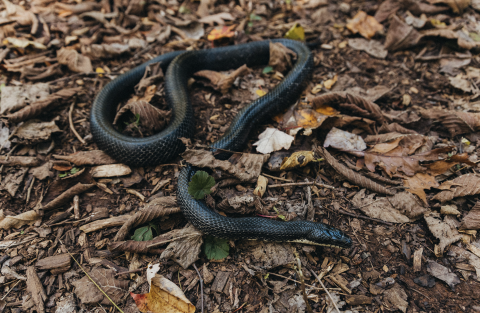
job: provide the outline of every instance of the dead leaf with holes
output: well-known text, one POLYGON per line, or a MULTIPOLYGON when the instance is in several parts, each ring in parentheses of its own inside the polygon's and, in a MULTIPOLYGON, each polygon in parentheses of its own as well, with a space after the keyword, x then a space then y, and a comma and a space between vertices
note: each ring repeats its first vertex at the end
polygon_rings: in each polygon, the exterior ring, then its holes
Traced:
MULTIPOLYGON (((115 277, 115 270, 111 269, 95 268, 89 272, 89 275, 115 303, 120 303, 126 295, 128 289, 129 283, 127 280, 123 280, 115 277)), ((75 293, 80 300, 82 304, 93 304, 100 303, 106 305, 112 304, 87 276, 84 277, 71 283, 75 288, 75 293)))
POLYGON ((207 79, 210 83, 209 85, 215 89, 215 90, 219 90, 222 94, 226 94, 233 84, 236 78, 243 75, 247 74, 250 70, 245 64, 239 68, 228 74, 222 74, 224 73, 208 70, 203 70, 195 73, 194 76, 203 78, 207 79))

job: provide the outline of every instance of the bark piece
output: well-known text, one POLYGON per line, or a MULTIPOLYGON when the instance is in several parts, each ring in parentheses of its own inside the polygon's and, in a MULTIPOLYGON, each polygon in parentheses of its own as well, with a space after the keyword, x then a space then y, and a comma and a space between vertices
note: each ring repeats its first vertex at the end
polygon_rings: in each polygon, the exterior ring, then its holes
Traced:
POLYGON ((423 247, 420 248, 414 252, 413 261, 413 266, 414 272, 418 272, 421 271, 422 259, 423 251, 423 247))
POLYGON ((0 156, 0 165, 11 166, 33 167, 36 167, 40 165, 40 160, 35 157, 17 156, 11 156, 7 157, 5 156, 0 156))
POLYGON ((122 216, 118 216, 106 219, 98 220, 80 227, 80 230, 86 232, 84 233, 88 233, 102 229, 110 227, 114 227, 123 225, 131 216, 129 215, 120 215, 122 216))
POLYGON ((52 274, 57 275, 55 274, 63 273, 69 270, 70 268, 71 261, 71 257, 67 254, 59 254, 61 255, 50 256, 52 257, 47 257, 38 261, 34 266, 40 270, 50 270, 52 274))
POLYGON ((213 283, 212 282, 211 290, 217 292, 222 292, 229 278, 230 274, 230 272, 225 272, 219 271, 221 272, 218 272, 213 283))
POLYGON ((427 271, 433 276, 445 282, 453 290, 455 289, 455 285, 460 283, 460 280, 457 275, 451 272, 448 268, 433 261, 431 261, 427 263, 427 271))
POLYGON ((115 177, 129 175, 132 171, 130 167, 124 164, 111 164, 107 165, 103 165, 97 166, 92 168, 92 177, 97 178, 111 177, 115 177))
POLYGON ((347 304, 354 306, 354 305, 358 305, 371 304, 372 302, 372 298, 364 295, 351 295, 345 297, 345 302, 346 300, 347 304))
POLYGON ((29 266, 26 271, 27 279, 27 291, 31 293, 33 300, 35 303, 37 308, 37 312, 44 313, 45 311, 45 307, 44 302, 47 298, 44 288, 38 277, 34 266, 29 266))

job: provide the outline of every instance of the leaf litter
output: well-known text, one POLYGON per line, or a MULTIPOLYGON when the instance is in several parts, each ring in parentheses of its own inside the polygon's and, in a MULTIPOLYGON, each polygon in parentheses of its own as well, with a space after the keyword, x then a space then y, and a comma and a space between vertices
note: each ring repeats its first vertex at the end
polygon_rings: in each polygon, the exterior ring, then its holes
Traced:
MULTIPOLYGON (((0 61, 6 70, 1 80, 2 143, 0 247, 0 285, 10 309, 20 306, 39 311, 59 309, 65 304, 85 310, 94 309, 90 301, 105 301, 102 294, 82 294, 82 287, 73 283, 84 276, 75 263, 64 274, 61 262, 46 271, 31 267, 33 260, 61 260, 67 248, 80 256, 89 273, 105 271, 111 284, 103 285, 114 296, 120 284, 118 303, 124 309, 136 304, 126 295, 127 289, 146 294, 145 277, 124 271, 136 271, 163 258, 159 273, 184 291, 183 296, 201 311, 202 304, 207 311, 280 312, 306 309, 305 297, 314 310, 335 310, 304 266, 320 271, 333 264, 346 269, 322 278, 327 288, 340 288, 351 295, 336 294, 336 304, 346 311, 380 309, 379 300, 386 309, 425 311, 461 306, 473 311, 479 274, 478 212, 476 183, 478 134, 478 75, 474 54, 478 46, 478 4, 470 1, 384 1, 378 4, 354 2, 332 3, 321 0, 289 1, 270 6, 263 2, 215 3, 203 0, 175 5, 159 2, 128 3, 3 1, 0 61), (298 103, 252 130, 247 148, 226 161, 214 158, 225 151, 213 152, 205 148, 223 134, 236 113, 249 103, 271 91, 293 65, 296 55, 281 45, 272 44, 269 65, 204 75, 209 82, 197 78, 188 81, 196 118, 194 147, 183 156, 190 163, 207 169, 216 186, 201 184, 206 204, 223 215, 257 215, 278 220, 300 218, 326 222, 349 233, 356 245, 347 251, 293 244, 208 240, 186 223, 175 200, 176 179, 183 164, 178 157, 169 164, 135 169, 123 175, 97 175, 99 165, 120 166, 92 143, 88 120, 94 96, 113 78, 152 58, 172 50, 193 50, 281 37, 308 41, 313 51, 315 68, 306 90, 298 103), (299 251, 309 295, 304 295, 292 262, 294 250, 299 251), (251 146, 265 129, 272 133, 257 146, 251 146), (202 293, 199 289, 200 281, 192 262, 196 262, 205 287, 202 293), (427 276, 438 281, 434 287, 418 278, 427 276), (149 241, 126 240, 138 232, 142 238, 149 241), (72 119, 68 120, 68 107, 73 104, 72 119), (35 283, 25 289, 24 280, 35 283)), ((163 74, 160 64, 150 65, 131 98, 124 100, 117 127, 137 136, 147 136, 166 127, 171 113, 164 102, 163 74)))

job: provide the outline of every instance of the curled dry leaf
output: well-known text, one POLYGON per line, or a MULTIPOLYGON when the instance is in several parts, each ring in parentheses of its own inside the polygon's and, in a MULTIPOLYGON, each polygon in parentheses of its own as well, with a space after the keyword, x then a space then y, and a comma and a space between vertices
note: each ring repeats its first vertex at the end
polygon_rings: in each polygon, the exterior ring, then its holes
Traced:
POLYGON ((152 105, 146 101, 142 100, 136 101, 130 101, 118 111, 113 124, 117 124, 121 116, 128 111, 132 112, 135 115, 139 115, 139 123, 143 126, 150 130, 155 132, 160 130, 164 128, 171 114, 171 111, 162 110, 152 105))
POLYGON ((348 21, 346 26, 353 34, 360 33, 364 38, 370 39, 378 32, 383 32, 383 26, 372 16, 367 15, 364 11, 359 11, 352 19, 348 21))
POLYGON ((480 193, 480 176, 473 174, 467 174, 458 177, 450 181, 446 181, 440 185, 439 189, 447 188, 449 190, 444 190, 433 197, 433 200, 437 200, 442 202, 442 203, 457 197, 462 197, 470 195, 474 195, 480 193))
POLYGON ((76 51, 71 49, 62 48, 57 51, 57 56, 59 64, 67 65, 70 70, 75 72, 84 73, 89 73, 93 72, 91 61, 88 57, 80 54, 76 51))
POLYGON ((288 157, 284 158, 281 165, 280 169, 281 171, 285 170, 289 170, 298 167, 303 167, 315 159, 313 151, 297 151, 288 157))
POLYGON ((268 181, 268 179, 261 175, 258 178, 256 187, 254 191, 253 190, 254 195, 258 196, 259 197, 263 197, 264 193, 265 193, 268 181))
POLYGON ((386 38, 384 45, 386 50, 392 51, 403 50, 409 48, 418 44, 422 37, 420 33, 412 27, 403 22, 400 18, 394 15, 387 33, 386 38))
POLYGON ((4 216, 3 211, 4 210, 0 210, 0 229, 3 229, 7 230, 13 228, 19 228, 24 225, 28 224, 30 225, 37 221, 40 217, 34 210, 28 211, 15 216, 4 216))
POLYGON ((275 128, 268 128, 259 135, 259 140, 252 145, 257 146, 256 150, 261 153, 266 154, 283 149, 289 149, 294 139, 294 137, 287 134, 275 128))
POLYGON ((203 234, 199 231, 191 224, 187 224, 182 230, 179 234, 179 239, 170 243, 162 254, 161 253, 160 259, 172 259, 180 265, 185 269, 194 263, 199 257, 201 251, 201 247, 203 243, 203 234))
POLYGON ((65 204, 69 201, 76 195, 82 193, 96 185, 92 184, 87 184, 77 183, 77 184, 67 190, 58 196, 58 197, 51 201, 49 203, 42 207, 42 210, 47 211, 52 210, 61 206, 65 204))
POLYGON ((203 70, 195 73, 194 76, 206 78, 210 81, 212 86, 215 90, 219 90, 222 94, 226 94, 233 84, 236 78, 243 75, 247 74, 250 70, 245 64, 239 68, 227 75, 223 74, 219 72, 208 70, 203 70))
POLYGON ((238 155, 234 155, 228 160, 216 160, 211 151, 188 149, 180 155, 189 163, 197 167, 205 167, 222 170, 244 182, 249 182, 257 179, 261 172, 262 165, 268 160, 269 155, 250 154, 246 153, 242 154, 238 157, 238 155))
POLYGON ((471 229, 476 230, 480 229, 480 203, 478 200, 476 203, 468 213, 463 219, 459 228, 463 230, 467 229, 471 229))
POLYGON ((85 1, 87 2, 83 2, 75 4, 68 4, 59 2, 55 2, 54 4, 56 9, 56 11, 68 11, 72 13, 70 14, 79 14, 90 11, 95 11, 100 9, 102 4, 91 1, 85 1))
POLYGON ((429 261, 427 264, 427 271, 433 276, 443 281, 448 285, 454 290, 455 285, 460 283, 461 282, 457 275, 453 273, 446 267, 434 261, 429 261))
MULTIPOLYGON (((168 244, 180 236, 181 229, 175 229, 164 234, 160 235, 156 237, 151 240, 143 241, 130 240, 122 241, 116 241, 108 245, 108 249, 113 252, 129 252, 141 254, 158 252, 159 254, 162 250, 157 249, 160 247, 168 244)), ((181 212, 179 208, 172 213, 181 212)), ((174 209, 175 208, 170 208, 166 210, 174 209)))
MULTIPOLYGON (((115 270, 111 269, 95 268, 89 272, 89 275, 115 303, 120 303, 126 294, 129 284, 128 280, 118 279, 115 275, 115 270)), ((81 279, 71 283, 75 288, 75 293, 83 304, 93 304, 100 303, 106 305, 112 304, 86 275, 81 279)))
POLYGON ((67 156, 61 155, 53 155, 54 158, 67 161, 72 163, 78 166, 89 165, 103 165, 117 163, 117 161, 112 158, 103 151, 101 150, 92 150, 90 151, 80 151, 73 154, 67 156))
POLYGON ((292 66, 292 60, 291 62, 292 57, 296 57, 296 53, 289 49, 280 43, 274 43, 270 42, 269 47, 270 45, 270 51, 269 66, 273 67, 276 71, 283 72, 292 66))
POLYGON ((145 312, 162 313, 166 312, 171 313, 195 313, 195 307, 185 296, 182 290, 172 282, 159 274, 155 274, 155 276, 149 279, 150 289, 149 293, 145 294, 135 294, 131 292, 130 293, 140 311, 145 312))
POLYGON ((330 131, 327 135, 325 139, 324 146, 325 148, 330 147, 343 151, 364 151, 367 147, 363 139, 359 136, 339 129, 334 127, 330 131))
POLYGON ((103 59, 117 57, 129 51, 130 48, 128 44, 113 43, 109 44, 103 43, 105 44, 94 44, 86 46, 82 46, 81 52, 84 56, 88 57, 93 60, 98 59, 103 59))
POLYGON ((439 122, 445 126, 453 137, 460 134, 471 133, 480 130, 480 113, 473 113, 450 110, 434 109, 428 110, 420 110, 421 117, 426 119, 430 119, 434 121, 439 122))
POLYGON ((203 23, 208 24, 211 26, 213 26, 215 22, 219 25, 224 25, 226 20, 231 21, 236 19, 229 13, 227 12, 223 12, 212 15, 205 16, 198 20, 199 23, 203 23))
POLYGON ((449 223, 441 220, 439 213, 431 213, 425 215, 424 218, 431 233, 440 241, 438 245, 435 245, 435 253, 439 258, 443 253, 445 248, 454 243, 462 239, 462 235, 458 232, 456 228, 452 227, 449 223))

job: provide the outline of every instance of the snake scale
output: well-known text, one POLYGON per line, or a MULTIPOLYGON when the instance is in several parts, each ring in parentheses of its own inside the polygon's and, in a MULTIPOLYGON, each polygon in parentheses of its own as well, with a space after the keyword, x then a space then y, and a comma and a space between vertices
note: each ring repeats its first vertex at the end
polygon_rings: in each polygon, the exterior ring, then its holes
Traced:
MULTIPOLYGON (((196 51, 179 51, 164 54, 148 61, 108 83, 96 97, 91 112, 91 129, 94 140, 98 147, 117 160, 133 166, 155 165, 169 161, 185 149, 180 137, 191 138, 194 132, 194 117, 189 97, 187 80, 197 71, 206 70, 222 71, 237 68, 245 64, 249 67, 268 65, 270 53, 270 42, 279 42, 296 53, 297 59, 288 75, 270 92, 240 110, 223 136, 210 147, 238 152, 247 141, 250 130, 265 118, 273 115, 295 103, 300 96, 313 69, 313 57, 308 47, 302 43, 286 39, 275 39, 225 47, 196 51), (172 110, 172 117, 169 125, 161 132, 152 136, 141 138, 134 138, 121 134, 112 125, 118 103, 128 97, 143 76, 147 65, 160 62, 165 75, 165 91, 167 103, 172 110)), ((188 184, 197 170, 189 165, 181 170, 178 180, 177 198, 184 215, 194 226, 203 232, 219 238, 300 242, 310 244, 348 248, 352 243, 351 239, 341 231, 326 224, 300 220, 285 222, 256 217, 231 218, 220 215, 210 208, 202 201, 194 199, 188 192, 188 184)))

